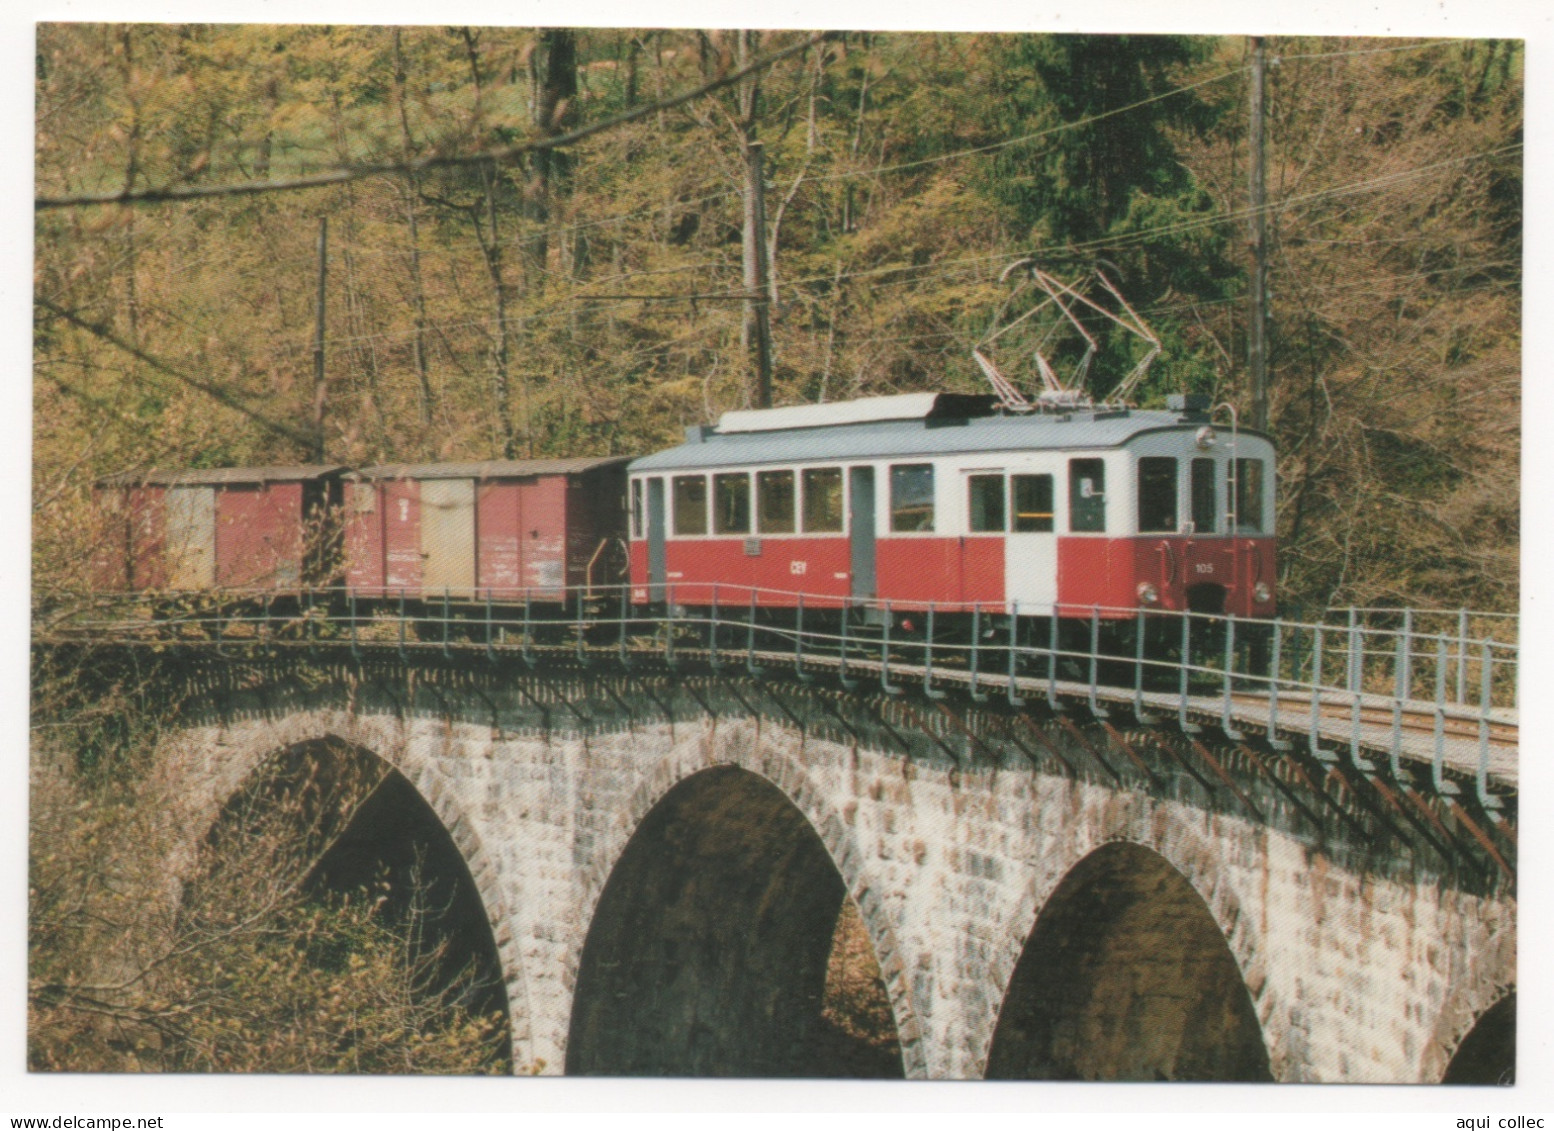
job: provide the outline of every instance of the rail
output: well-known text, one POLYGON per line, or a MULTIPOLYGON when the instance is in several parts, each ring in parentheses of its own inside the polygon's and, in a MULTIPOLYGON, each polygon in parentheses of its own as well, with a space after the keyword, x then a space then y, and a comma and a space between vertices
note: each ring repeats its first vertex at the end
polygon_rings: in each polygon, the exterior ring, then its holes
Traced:
POLYGON ((1337 620, 1303 622, 1140 610, 1023 608, 1018 604, 915 603, 831 597, 726 585, 670 585, 660 603, 642 603, 627 586, 586 586, 570 590, 447 590, 432 598, 402 590, 221 591, 196 595, 96 597, 36 619, 40 639, 176 645, 216 650, 337 645, 359 658, 369 652, 518 655, 531 664, 557 657, 705 664, 715 669, 741 664, 753 675, 783 664, 802 680, 826 673, 851 689, 868 682, 889 695, 910 689, 934 699, 955 688, 982 702, 998 694, 1015 706, 1043 696, 1054 709, 1079 699, 1100 716, 1120 708, 1143 720, 1172 715, 1189 734, 1211 724, 1237 740, 1254 730, 1279 750, 1301 741, 1321 760, 1345 757, 1359 770, 1373 772, 1383 758, 1395 778, 1403 777, 1402 761, 1429 766, 1430 785, 1441 795, 1457 794, 1468 776, 1483 808, 1501 808, 1500 792, 1516 780, 1519 646, 1468 630, 1490 620, 1454 612, 1440 630, 1409 610, 1385 610, 1385 619, 1341 609, 1337 620))

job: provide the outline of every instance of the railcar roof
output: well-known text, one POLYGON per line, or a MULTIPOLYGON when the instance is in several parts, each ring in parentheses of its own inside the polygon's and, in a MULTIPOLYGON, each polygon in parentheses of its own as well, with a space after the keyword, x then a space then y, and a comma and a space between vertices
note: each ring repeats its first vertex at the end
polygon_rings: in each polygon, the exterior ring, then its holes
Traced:
MULTIPOLYGON (((776 463, 798 463, 1035 450, 1103 449, 1116 447, 1143 433, 1177 428, 1196 429, 1208 422, 1202 414, 1152 410, 1076 410, 1061 414, 1000 415, 879 421, 756 432, 725 433, 703 428, 697 440, 694 429, 686 444, 634 460, 629 470, 637 472, 776 463)), ((1261 435, 1244 429, 1242 435, 1261 435)))
POLYGON ((346 465, 278 465, 274 466, 201 469, 170 471, 149 470, 124 472, 97 479, 99 487, 117 487, 240 484, 310 480, 338 475, 347 470, 346 465))
POLYGON ((354 476, 366 479, 471 479, 483 480, 573 474, 626 463, 631 457, 626 456, 550 459, 472 461, 449 463, 404 463, 379 465, 355 471, 354 476))

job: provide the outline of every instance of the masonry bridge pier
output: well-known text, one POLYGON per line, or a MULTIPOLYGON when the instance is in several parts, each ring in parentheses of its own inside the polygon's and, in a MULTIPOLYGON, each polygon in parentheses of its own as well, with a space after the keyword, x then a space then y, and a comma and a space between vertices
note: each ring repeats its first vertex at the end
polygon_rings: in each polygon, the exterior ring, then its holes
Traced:
POLYGON ((1439 659, 1380 692, 1365 659, 1386 650, 1333 631, 1358 664, 1333 681, 1248 680, 1230 671, 1102 687, 1100 658, 1068 668, 898 651, 895 657, 813 649, 791 663, 792 645, 692 633, 627 648, 612 631, 511 636, 303 631, 223 635, 197 640, 184 626, 152 643, 145 628, 37 644, 88 663, 153 662, 184 703, 158 749, 157 770, 178 784, 183 873, 229 801, 277 758, 381 762, 402 802, 377 806, 359 840, 390 840, 423 816, 443 833, 479 921, 468 932, 499 978, 516 1072, 592 1074, 802 1076, 854 1072, 908 1077, 1403 1083, 1509 1080, 1515 1051, 1515 710, 1497 697, 1507 661, 1467 648, 1462 682, 1484 691, 1472 704, 1428 697, 1428 684, 1446 686, 1459 657, 1410 642, 1393 655, 1439 659), (848 1046, 833 1003, 842 976, 877 1014, 884 1036, 848 1046))

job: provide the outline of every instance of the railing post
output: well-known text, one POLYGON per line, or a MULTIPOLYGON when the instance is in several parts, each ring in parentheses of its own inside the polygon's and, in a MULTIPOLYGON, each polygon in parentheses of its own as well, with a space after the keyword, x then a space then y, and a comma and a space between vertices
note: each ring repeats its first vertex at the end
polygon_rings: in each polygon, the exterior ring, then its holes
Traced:
POLYGON ((1321 687, 1324 645, 1324 632, 1322 623, 1318 623, 1313 626, 1313 652, 1311 686, 1310 721, 1309 747, 1313 757, 1321 758, 1320 732, 1321 687))
POLYGON ((1476 784, 1478 799, 1482 807, 1488 810, 1500 809, 1501 805, 1499 798, 1490 793, 1488 786, 1489 763, 1490 713, 1492 709, 1492 646, 1490 641, 1484 640, 1481 647, 1480 714, 1478 723, 1479 760, 1476 784))
POLYGON ((848 679, 847 672, 848 634, 849 615, 851 602, 851 597, 844 597, 842 601, 839 649, 838 672, 838 681, 845 689, 852 690, 856 682, 848 679))
POLYGON ((450 645, 451 595, 449 587, 445 587, 442 614, 442 652, 445 657, 451 657, 450 645))
POLYGON ((525 587, 524 592, 523 617, 522 656, 527 665, 533 667, 536 661, 532 648, 533 627, 532 622, 532 591, 525 587))
POLYGON ((586 628, 585 607, 585 593, 574 591, 574 598, 576 605, 574 656, 580 666, 586 666, 587 662, 585 643, 586 628))
POLYGON ((1458 625, 1458 657, 1456 703, 1460 705, 1466 705, 1466 700, 1468 615, 1468 611, 1464 608, 1459 610, 1458 625))
POLYGON ((930 601, 927 609, 925 631, 924 662, 924 695, 931 699, 943 699, 945 693, 934 688, 932 683, 933 667, 933 638, 935 626, 935 603, 930 601))
POLYGON ((494 661, 495 657, 494 646, 494 634, 492 596, 491 590, 488 586, 485 591, 484 613, 485 623, 485 648, 488 661, 494 661))
POLYGON ((720 668, 718 653, 719 607, 719 584, 713 583, 711 590, 711 615, 709 649, 709 666, 715 671, 720 668))
POLYGON ((747 638, 747 671, 751 676, 758 677, 763 674, 763 670, 755 663, 756 647, 755 641, 756 636, 757 596, 756 589, 752 585, 749 596, 748 633, 747 638))
POLYGON ((888 600, 883 603, 884 621, 882 636, 881 659, 881 686, 884 693, 893 695, 898 694, 900 689, 892 685, 889 678, 890 644, 890 633, 893 619, 890 602, 888 600))
POLYGON ((1190 670, 1191 614, 1187 611, 1181 611, 1181 655, 1179 663, 1178 694, 1178 725, 1186 733, 1192 733, 1192 727, 1188 719, 1188 703, 1190 680, 1190 670))
POLYGON ((1143 610, 1139 609, 1136 614, 1135 665, 1134 711, 1136 719, 1143 715, 1143 680, 1145 641, 1145 618, 1143 610))
POLYGON ((802 681, 807 681, 803 666, 804 612, 804 595, 801 591, 797 596, 794 669, 795 677, 802 681))
POLYGON ((1446 635, 1437 636, 1437 656, 1434 705, 1434 751, 1432 763, 1432 778, 1435 789, 1442 795, 1454 795, 1459 792, 1454 783, 1447 781, 1444 776, 1445 723, 1445 706, 1447 690, 1447 675, 1448 645, 1446 635))
MULTIPOLYGON (((1394 779, 1400 779, 1402 775, 1400 762, 1402 735, 1403 702, 1408 692, 1409 665, 1408 660, 1408 639, 1406 631, 1397 639, 1394 681, 1394 696, 1389 758, 1390 769, 1394 779)), ((1409 613, 1405 612, 1405 630, 1407 625, 1409 613)))
POLYGON ((973 605, 973 613, 971 635, 971 644, 969 658, 969 693, 973 701, 980 702, 978 687, 978 679, 980 632, 980 605, 973 605))
POLYGON ((667 667, 673 667, 675 663, 674 649, 675 613, 674 588, 672 584, 666 587, 666 599, 664 661, 667 667))
POLYGON ((622 668, 629 666, 628 647, 627 649, 631 590, 629 585, 621 586, 621 605, 618 641, 618 657, 622 668))
POLYGON ((1059 652, 1060 620, 1058 606, 1054 604, 1050 613, 1049 626, 1049 636, 1047 652, 1047 694, 1049 707, 1055 711, 1060 710, 1057 692, 1057 673, 1056 668, 1059 652))
POLYGON ((405 662, 407 658, 406 651, 407 620, 406 609, 406 590, 402 585, 399 596, 398 637, 398 652, 401 662, 405 662))
POLYGON ((1412 658, 1413 612, 1412 608, 1404 609, 1402 631, 1402 674, 1400 679, 1403 699, 1412 699, 1412 658))
POLYGON ((1014 600, 1010 606, 1008 665, 1006 694, 1007 702, 1013 707, 1023 706, 1025 700, 1018 694, 1017 683, 1017 643, 1019 620, 1018 610, 1019 602, 1014 600))
POLYGON ((1223 683, 1222 727, 1228 732, 1234 730, 1232 720, 1233 698, 1232 700, 1235 639, 1235 619, 1233 614, 1227 614, 1225 626, 1225 642, 1223 683))
POLYGON ((350 629, 350 644, 353 660, 359 662, 361 658, 358 636, 358 618, 357 593, 354 586, 348 589, 348 610, 350 629))
POLYGON ((1358 626, 1352 614, 1349 629, 1347 683, 1351 698, 1351 740, 1350 745, 1351 761, 1359 767, 1363 762, 1360 753, 1361 712, 1363 680, 1363 644, 1358 626))
POLYGON ((1099 654, 1099 623, 1098 606, 1092 605, 1090 624, 1090 646, 1088 703, 1092 716, 1099 713, 1097 694, 1099 654))
POLYGON ((1268 688, 1269 710, 1267 729, 1270 746, 1276 746, 1280 742, 1278 735, 1279 703, 1279 684, 1282 661, 1282 621, 1275 619, 1271 625, 1271 650, 1268 688))

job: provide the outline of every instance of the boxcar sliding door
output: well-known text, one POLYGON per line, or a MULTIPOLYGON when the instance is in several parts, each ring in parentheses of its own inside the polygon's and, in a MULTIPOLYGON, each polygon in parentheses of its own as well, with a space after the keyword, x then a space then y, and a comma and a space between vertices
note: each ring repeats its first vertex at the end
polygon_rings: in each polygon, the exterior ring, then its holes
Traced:
POLYGON ((475 496, 473 479, 426 479, 421 483, 423 583, 429 598, 447 591, 455 595, 470 595, 475 588, 475 496))

